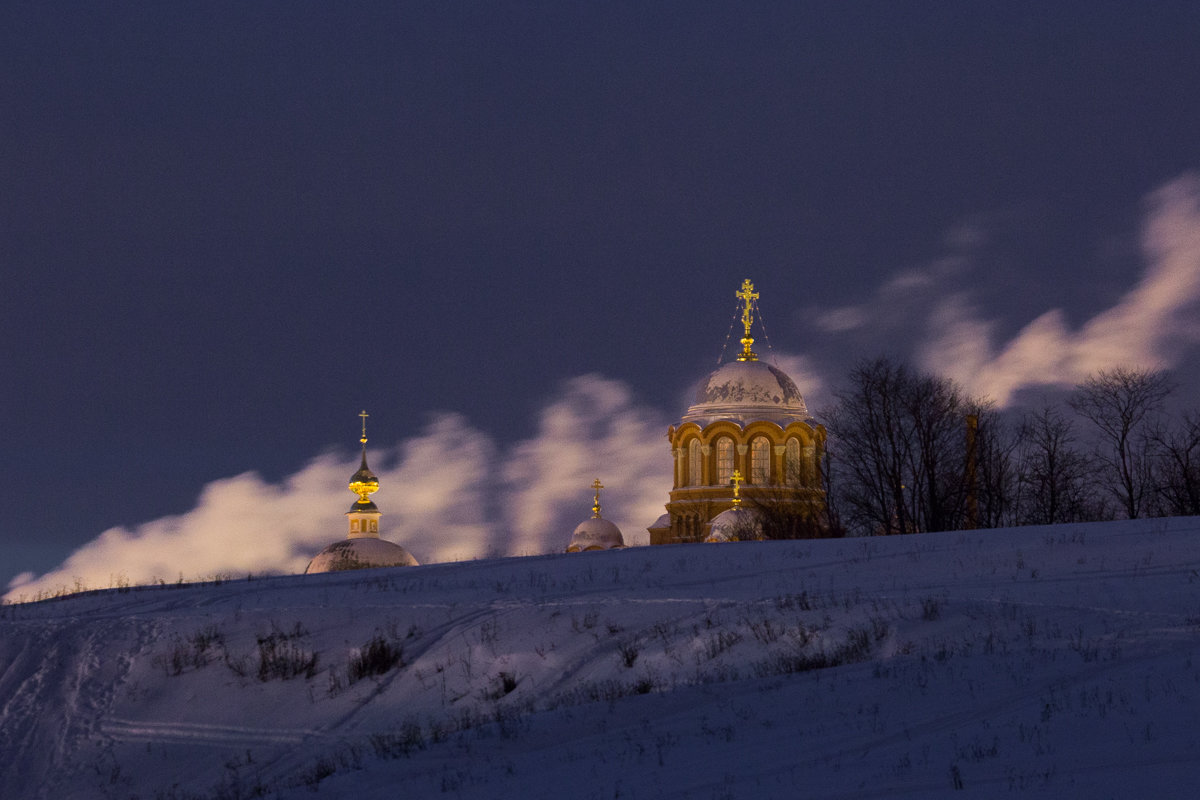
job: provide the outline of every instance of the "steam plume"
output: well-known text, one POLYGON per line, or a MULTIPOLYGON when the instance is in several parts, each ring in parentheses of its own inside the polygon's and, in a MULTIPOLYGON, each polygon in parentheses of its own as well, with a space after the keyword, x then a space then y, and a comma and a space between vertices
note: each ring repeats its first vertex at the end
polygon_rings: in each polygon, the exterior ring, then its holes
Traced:
POLYGON ((1152 193, 1141 242, 1146 264, 1139 282, 1112 307, 1092 317, 1077 330, 1070 330, 1062 309, 1050 309, 1032 321, 1010 341, 998 347, 993 345, 993 323, 978 318, 966 293, 952 293, 938 305, 931 320, 929 339, 919 351, 922 366, 957 380, 972 393, 987 396, 1004 406, 1020 388, 1038 385, 1074 385, 1098 370, 1124 364, 1153 368, 1171 367, 1187 347, 1199 339, 1194 315, 1200 295, 1200 177, 1187 174, 1152 193))
MULTIPOLYGON (((567 382, 563 392, 542 410, 538 434, 502 453, 490 437, 471 427, 461 415, 437 414, 418 435, 392 448, 370 448, 368 456, 382 487, 375 497, 384 513, 382 537, 405 546, 423 563, 490 556, 554 552, 564 550, 575 524, 591 514, 590 481, 600 476, 608 488, 603 497, 604 515, 617 523, 629 543, 645 543, 647 526, 662 512, 672 478, 664 418, 635 404, 627 386, 591 374, 567 382), (488 512, 499 508, 499 522, 488 512)), ((74 552, 59 567, 40 577, 26 572, 11 581, 7 599, 31 598, 40 593, 78 587, 102 588, 126 581, 137 584, 229 574, 303 571, 309 559, 324 546, 345 536, 345 512, 353 499, 345 485, 357 466, 357 456, 324 454, 279 483, 268 483, 252 472, 209 483, 191 511, 126 528, 109 529, 74 552)))

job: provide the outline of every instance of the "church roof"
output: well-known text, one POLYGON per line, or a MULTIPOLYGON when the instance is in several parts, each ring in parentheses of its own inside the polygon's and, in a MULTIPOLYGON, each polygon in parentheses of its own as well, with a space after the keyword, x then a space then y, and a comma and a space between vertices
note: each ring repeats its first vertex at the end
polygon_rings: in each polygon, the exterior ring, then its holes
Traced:
POLYGON ((351 478, 351 483, 378 483, 377 477, 369 467, 366 460, 365 449, 362 455, 360 468, 354 474, 351 478))
POLYGON ((582 522, 576 527, 565 552, 570 553, 592 550, 604 550, 624 547, 625 543, 621 532, 615 524, 601 517, 600 492, 604 487, 597 477, 591 487, 594 491, 593 517, 582 522))
POLYGON ((567 548, 567 552, 577 552, 589 550, 606 550, 625 546, 623 536, 618 526, 608 520, 597 517, 593 517, 585 520, 576 527, 567 548))
POLYGON ((363 447, 360 467, 351 477, 348 488, 360 496, 360 502, 369 502, 369 495, 379 489, 378 477, 372 472, 367 463, 366 452, 366 443, 365 435, 362 441, 363 447))
POLYGON ((683 417, 683 422, 696 422, 702 426, 720 419, 728 419, 743 424, 758 420, 768 420, 784 425, 794 421, 807 421, 810 416, 804 400, 794 382, 786 373, 774 366, 758 360, 739 360, 726 363, 709 375, 699 386, 695 402, 683 417))
POLYGON ((343 539, 328 546, 313 558, 306 569, 304 574, 310 574, 368 568, 418 565, 417 560, 404 548, 391 542, 374 537, 343 539))
POLYGON ((664 513, 657 518, 654 523, 648 526, 647 530, 662 530, 669 529, 671 520, 670 513, 664 513))
POLYGON ((740 506, 736 506, 722 512, 712 519, 707 542, 749 541, 762 539, 761 520, 755 511, 740 506))
POLYGON ((742 351, 735 360, 721 365, 701 383, 694 403, 683 417, 683 422, 695 422, 702 427, 719 420, 729 420, 744 426, 753 421, 766 420, 783 426, 796 421, 811 421, 803 398, 791 377, 775 366, 759 361, 752 347, 755 340, 751 335, 759 294, 750 280, 746 278, 735 295, 741 303, 741 321, 743 326, 742 351))

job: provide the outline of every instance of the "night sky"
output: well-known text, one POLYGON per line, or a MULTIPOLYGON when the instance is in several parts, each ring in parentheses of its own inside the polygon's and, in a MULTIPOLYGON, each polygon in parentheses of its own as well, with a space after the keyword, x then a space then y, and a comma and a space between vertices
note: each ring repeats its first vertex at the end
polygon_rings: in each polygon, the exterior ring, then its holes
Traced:
MULTIPOLYGON (((1196 396, 1200 348, 1200 254, 1200 6, 1192 2, 1122 3, 311 3, 8 3, 0 13, 0 268, 3 395, 0 401, 0 592, 18 573, 46 573, 104 531, 188 514, 210 483, 249 472, 275 490, 322 453, 336 460, 330 541, 339 537, 362 408, 381 468, 421 467, 406 441, 452 419, 476 432, 489 465, 473 478, 482 517, 503 516, 504 494, 518 484, 527 509, 538 505, 537 480, 511 464, 545 440, 549 406, 575 403, 582 382, 628 395, 612 402, 648 425, 667 483, 648 489, 665 504, 670 460, 664 432, 721 353, 742 277, 755 280, 773 351, 818 410, 856 359, 891 353, 1017 405, 1098 368, 1134 359, 1176 369, 1184 396, 1196 396), (1071 359, 1030 367, 1027 360, 1068 339, 1071 359)), ((593 465, 582 462, 568 516, 587 516, 593 465)), ((623 445, 606 439, 609 486, 636 479, 614 468, 623 445)), ((385 514, 419 502, 393 484, 385 514)), ((428 499, 427 522, 459 501, 428 499)), ((509 552, 502 530, 477 552, 509 552)), ((396 532, 423 559, 419 530, 396 532)), ((625 529, 653 522, 631 514, 625 529)))

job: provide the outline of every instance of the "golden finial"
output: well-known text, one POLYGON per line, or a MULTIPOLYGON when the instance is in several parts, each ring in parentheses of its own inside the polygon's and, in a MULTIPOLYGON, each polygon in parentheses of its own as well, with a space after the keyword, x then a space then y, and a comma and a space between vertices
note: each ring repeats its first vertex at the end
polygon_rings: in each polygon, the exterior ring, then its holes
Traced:
POLYGON ((741 289, 736 292, 736 297, 744 302, 742 317, 744 328, 744 336, 741 340, 743 351, 738 357, 738 361, 752 361, 757 360, 757 356, 751 349, 754 339, 750 336, 753 320, 753 303, 759 298, 759 294, 754 291, 754 286, 749 279, 744 279, 741 289))
POLYGON ((745 480, 739 470, 735 470, 731 477, 731 482, 733 485, 733 505, 735 508, 740 506, 741 500, 739 490, 740 492, 740 484, 745 480))
POLYGON ((605 488, 597 477, 591 486, 594 491, 594 502, 593 509, 594 518, 601 518, 601 508, 599 498, 600 490, 605 488))
POLYGON ((367 464, 365 447, 367 442, 365 427, 368 414, 364 410, 359 415, 362 419, 362 432, 360 440, 362 448, 361 464, 359 469, 352 477, 348 488, 359 496, 359 503, 365 504, 370 502, 369 495, 379 490, 379 485, 376 476, 372 473, 367 464))

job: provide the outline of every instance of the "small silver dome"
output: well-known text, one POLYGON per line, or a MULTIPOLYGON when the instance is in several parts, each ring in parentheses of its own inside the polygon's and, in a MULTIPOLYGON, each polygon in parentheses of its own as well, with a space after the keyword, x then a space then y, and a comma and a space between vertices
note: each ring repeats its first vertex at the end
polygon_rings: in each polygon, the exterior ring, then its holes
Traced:
POLYGON ((614 523, 598 517, 594 517, 583 521, 575 529, 566 551, 567 553, 595 550, 605 550, 625 547, 622 532, 614 523))
POLYGON ((340 540, 328 546, 313 558, 304 573, 309 574, 381 567, 408 566, 417 566, 418 562, 404 547, 376 537, 366 537, 340 540))
POLYGON ((726 510, 714 517, 710 524, 710 532, 704 541, 708 542, 757 541, 762 539, 762 524, 757 513, 740 505, 726 510))

